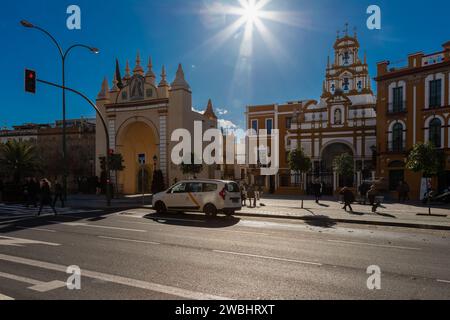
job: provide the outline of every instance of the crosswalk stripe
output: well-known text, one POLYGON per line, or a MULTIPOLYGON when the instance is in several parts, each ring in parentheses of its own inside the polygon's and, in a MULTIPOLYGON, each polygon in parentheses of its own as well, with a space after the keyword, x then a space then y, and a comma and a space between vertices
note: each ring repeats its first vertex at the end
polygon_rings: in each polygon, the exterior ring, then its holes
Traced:
MULTIPOLYGON (((0 220, 9 219, 12 217, 27 217, 36 215, 38 211, 38 208, 30 207, 28 208, 23 205, 19 204, 13 205, 4 204, 0 204, 0 220)), ((68 208, 56 208, 57 212, 62 215, 87 213, 100 212, 102 210, 87 210, 68 208)), ((44 215, 49 214, 53 214, 52 209, 48 207, 44 207, 41 213, 44 215)))
POLYGON ((5 295, 4 295, 0 293, 0 301, 10 301, 15 300, 15 299, 9 296, 5 295))

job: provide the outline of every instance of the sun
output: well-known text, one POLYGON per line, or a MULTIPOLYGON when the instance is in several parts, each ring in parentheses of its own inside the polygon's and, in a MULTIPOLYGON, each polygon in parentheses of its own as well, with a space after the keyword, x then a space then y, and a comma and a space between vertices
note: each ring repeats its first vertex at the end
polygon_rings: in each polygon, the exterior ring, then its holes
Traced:
POLYGON ((241 2, 242 8, 242 12, 241 14, 247 23, 255 23, 256 21, 260 16, 261 12, 261 8, 258 7, 255 1, 244 1, 246 2, 241 2))

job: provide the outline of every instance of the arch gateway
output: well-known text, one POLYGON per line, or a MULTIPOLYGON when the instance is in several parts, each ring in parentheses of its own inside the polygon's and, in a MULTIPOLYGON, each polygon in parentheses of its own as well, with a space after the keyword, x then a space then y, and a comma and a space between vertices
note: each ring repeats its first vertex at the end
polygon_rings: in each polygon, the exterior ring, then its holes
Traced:
MULTIPOLYGON (((161 170, 166 186, 184 177, 178 166, 173 165, 170 160, 171 151, 177 142, 170 142, 172 132, 176 129, 182 128, 194 133, 194 121, 203 121, 203 131, 212 128, 217 128, 217 118, 214 112, 211 99, 208 103, 204 114, 192 111, 192 93, 189 85, 185 78, 183 67, 179 65, 173 82, 169 84, 164 65, 162 69, 159 84, 153 69, 153 64, 150 57, 146 70, 141 66, 141 59, 138 52, 134 69, 131 71, 128 61, 126 64, 125 73, 122 78, 118 60, 116 66, 111 88, 106 77, 104 80, 97 98, 97 105, 106 118, 109 132, 107 138, 102 130, 96 130, 96 175, 101 178, 102 172, 99 159, 105 156, 106 139, 109 139, 111 152, 123 155, 125 170, 116 173, 112 172, 111 177, 112 182, 117 184, 117 190, 124 194, 134 194, 150 191, 154 170, 161 170)), ((206 168, 198 177, 205 178, 214 178, 214 168, 206 168)), ((97 116, 97 127, 101 128, 100 120, 97 116)))

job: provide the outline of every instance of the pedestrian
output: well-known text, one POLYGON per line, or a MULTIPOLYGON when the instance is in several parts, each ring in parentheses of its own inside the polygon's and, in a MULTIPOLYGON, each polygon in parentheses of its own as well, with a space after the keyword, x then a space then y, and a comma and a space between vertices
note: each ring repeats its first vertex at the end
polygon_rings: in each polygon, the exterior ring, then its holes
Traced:
POLYGON ((315 181, 313 184, 313 190, 315 198, 315 201, 318 205, 320 200, 321 199, 323 187, 322 183, 318 181, 315 181))
POLYGON ((378 207, 378 203, 375 202, 376 198, 377 194, 378 196, 378 191, 375 185, 372 185, 368 191, 367 194, 369 201, 369 202, 372 207, 372 212, 376 212, 376 211, 378 207))
POLYGON ((51 187, 50 182, 46 179, 42 179, 40 185, 40 204, 39 211, 37 215, 37 216, 41 216, 40 215, 44 206, 47 205, 51 207, 56 217, 57 213, 54 206, 53 207, 51 192, 51 187))
POLYGON ((343 195, 344 205, 343 209, 346 211, 347 211, 347 206, 350 210, 350 212, 353 212, 353 210, 351 206, 355 199, 353 192, 349 189, 350 188, 345 187, 341 190, 340 194, 343 195))
POLYGON ((61 207, 64 208, 65 204, 64 205, 63 189, 62 185, 56 180, 54 186, 54 195, 53 206, 55 207, 58 200, 60 200, 61 203, 61 207))
POLYGON ((256 194, 254 185, 250 185, 248 188, 247 192, 247 196, 249 200, 250 204, 250 208, 252 207, 256 208, 256 194), (253 201, 253 206, 252 203, 252 199, 253 201))
POLYGON ((39 183, 35 177, 33 177, 32 179, 31 177, 29 189, 30 197, 31 201, 30 201, 34 208, 37 208, 38 197, 39 189, 40 188, 39 183))
POLYGON ((246 207, 247 195, 246 185, 245 184, 241 186, 241 196, 242 206, 246 207))
POLYGON ((367 193, 369 189, 368 184, 364 182, 359 186, 359 191, 361 199, 362 204, 365 205, 366 205, 367 199, 367 193))

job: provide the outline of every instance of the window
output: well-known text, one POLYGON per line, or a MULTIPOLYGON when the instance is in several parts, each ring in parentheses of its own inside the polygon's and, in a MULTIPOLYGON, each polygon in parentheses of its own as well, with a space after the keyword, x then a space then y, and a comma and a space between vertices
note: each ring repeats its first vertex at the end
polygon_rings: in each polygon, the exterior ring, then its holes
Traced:
POLYGON ((257 132, 258 132, 258 120, 251 120, 251 128, 257 132))
POLYGON ((349 80, 348 78, 344 78, 343 83, 343 88, 344 92, 348 93, 347 92, 349 91, 349 87, 350 85, 349 80))
POLYGON ((218 188, 216 184, 209 183, 205 183, 204 185, 203 183, 203 192, 212 192, 217 191, 217 187, 218 188))
POLYGON ((429 141, 437 148, 441 148, 441 134, 442 124, 440 119, 436 118, 430 122, 429 129, 429 141))
POLYGON ((291 129, 292 125, 292 117, 287 117, 286 120, 286 129, 291 129))
POLYGON ((153 89, 150 88, 146 90, 146 96, 148 97, 152 97, 153 95, 153 89))
POLYGON ((177 185, 176 185, 172 188, 170 193, 174 194, 179 193, 186 193, 187 191, 187 184, 185 183, 181 183, 177 185))
POLYGON ((403 125, 400 123, 396 123, 393 128, 392 137, 392 151, 396 152, 403 151, 403 125))
POLYGON ((203 191, 203 187, 202 183, 189 183, 188 186, 188 192, 195 193, 201 193, 203 191))
POLYGON ((441 105, 441 97, 442 81, 443 80, 439 79, 438 80, 434 80, 430 81, 429 86, 429 104, 430 108, 434 108, 442 106, 441 105))
POLYGON ((393 88, 393 102, 392 111, 395 112, 399 112, 403 111, 403 87, 393 88))
POLYGON ((273 126, 273 119, 266 119, 266 126, 267 134, 270 135, 272 134, 273 126))
POLYGON ((240 192, 240 188, 238 184, 234 183, 228 183, 226 186, 228 192, 234 193, 238 193, 240 192))

